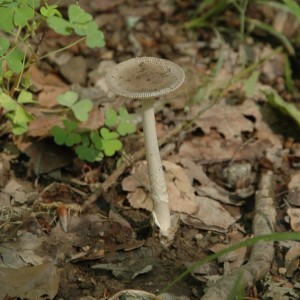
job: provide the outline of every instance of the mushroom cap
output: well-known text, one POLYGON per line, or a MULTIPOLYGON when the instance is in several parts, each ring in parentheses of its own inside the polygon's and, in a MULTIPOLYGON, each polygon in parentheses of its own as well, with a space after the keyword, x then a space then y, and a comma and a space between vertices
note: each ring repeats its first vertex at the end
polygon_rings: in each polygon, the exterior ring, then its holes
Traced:
POLYGON ((136 57, 138 58, 133 58, 120 63, 107 73, 106 78, 106 82, 108 86, 115 94, 134 99, 153 98, 166 94, 175 90, 183 83, 185 76, 184 71, 176 64, 168 60, 154 57, 136 57))

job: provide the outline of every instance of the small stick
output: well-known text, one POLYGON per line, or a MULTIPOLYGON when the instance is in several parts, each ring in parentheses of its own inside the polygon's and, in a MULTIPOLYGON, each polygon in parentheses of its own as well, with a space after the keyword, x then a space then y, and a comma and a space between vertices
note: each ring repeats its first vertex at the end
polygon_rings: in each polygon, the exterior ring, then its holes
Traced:
MULTIPOLYGON (((239 288, 245 288, 253 284, 258 280, 264 278, 269 271, 274 254, 273 242, 260 241, 252 247, 251 255, 248 262, 240 268, 228 275, 224 276, 219 280, 212 287, 208 288, 201 300, 228 300, 237 283, 239 288)), ((261 176, 260 185, 259 189, 256 193, 255 206, 255 214, 253 222, 253 232, 255 236, 259 236, 269 234, 274 232, 274 227, 276 215, 276 211, 274 207, 274 177, 272 171, 268 171, 261 176)))

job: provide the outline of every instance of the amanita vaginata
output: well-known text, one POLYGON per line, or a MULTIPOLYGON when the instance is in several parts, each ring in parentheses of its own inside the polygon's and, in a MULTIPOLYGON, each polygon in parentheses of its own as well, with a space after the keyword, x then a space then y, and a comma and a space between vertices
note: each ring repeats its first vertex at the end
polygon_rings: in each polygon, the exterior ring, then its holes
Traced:
POLYGON ((109 89, 116 94, 129 98, 142 100, 142 113, 144 137, 145 141, 146 157, 150 182, 151 197, 153 201, 153 213, 154 219, 160 230, 161 236, 168 236, 171 226, 171 219, 169 205, 169 199, 166 182, 164 175, 160 156, 155 123, 154 107, 153 104, 159 96, 164 95, 177 89, 183 83, 185 76, 183 70, 176 64, 168 60, 152 57, 139 57, 130 59, 120 63, 107 73, 106 80, 109 89))

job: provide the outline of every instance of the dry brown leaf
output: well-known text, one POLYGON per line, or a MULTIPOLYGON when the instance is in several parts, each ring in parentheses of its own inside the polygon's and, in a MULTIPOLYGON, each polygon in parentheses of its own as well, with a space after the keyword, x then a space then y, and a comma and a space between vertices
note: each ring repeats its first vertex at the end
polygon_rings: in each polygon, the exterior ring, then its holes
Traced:
POLYGON ((81 129, 85 129, 94 130, 98 129, 104 125, 104 110, 98 107, 94 107, 91 112, 90 112, 87 120, 86 121, 79 124, 79 128, 81 129))
POLYGON ((298 171, 294 174, 293 174, 288 185, 288 193, 287 200, 289 204, 297 206, 300 206, 300 172, 298 171))
POLYGON ((287 277, 293 277, 294 272, 297 270, 299 265, 300 249, 299 245, 300 245, 298 242, 294 242, 286 254, 285 259, 285 265, 287 272, 287 277))
POLYGON ((212 230, 220 232, 226 232, 229 226, 236 222, 236 219, 232 216, 230 214, 220 203, 216 201, 206 197, 196 197, 196 201, 198 206, 198 212, 190 215, 185 214, 181 214, 181 221, 188 225, 201 229, 212 230))
POLYGON ((49 136, 51 128, 56 125, 61 126, 62 126, 62 116, 48 115, 42 115, 37 117, 31 122, 30 122, 28 130, 28 136, 37 137, 41 137, 43 138, 49 136))
POLYGON ((6 268, 0 268, 0 298, 5 300, 5 297, 17 297, 35 300, 40 299, 44 299, 44 295, 48 295, 50 299, 54 298, 58 291, 59 279, 53 262, 45 263, 41 265, 29 267, 23 267, 18 269, 6 268))
POLYGON ((300 232, 300 208, 288 208, 287 211, 287 213, 290 218, 290 225, 293 230, 297 232, 300 232))
POLYGON ((255 125, 254 123, 245 117, 245 113, 253 115, 254 111, 252 105, 255 105, 253 101, 247 100, 240 105, 231 105, 225 102, 226 101, 221 101, 210 109, 205 112, 199 119, 196 124, 207 134, 211 131, 212 127, 213 128, 226 137, 227 140, 236 140, 241 141, 241 132, 253 132, 255 125))
POLYGON ((69 86, 64 83, 59 77, 53 74, 48 74, 46 75, 35 66, 34 65, 30 67, 30 74, 32 83, 35 89, 40 91, 38 98, 39 103, 42 107, 51 108, 57 105, 56 99, 58 95, 62 94, 66 91, 69 90, 69 86))
POLYGON ((62 149, 62 147, 57 145, 53 142, 43 140, 41 141, 36 141, 31 144, 25 151, 26 155, 30 156, 30 164, 33 168, 34 173, 38 175, 39 174, 49 173, 50 172, 61 168, 70 164, 74 158, 71 150, 67 148, 62 149))
MULTIPOLYGON (((170 210, 178 212, 182 212, 190 214, 197 210, 197 206, 195 202, 194 190, 183 168, 169 161, 163 161, 163 165, 165 168, 165 173, 168 189, 170 205, 170 210)), ((149 181, 146 161, 143 161, 136 164, 132 172, 132 175, 123 180, 122 185, 123 190, 131 192, 128 195, 128 200, 133 207, 138 208, 148 209, 152 208, 152 201, 145 191, 145 190, 149 190, 149 181), (140 188, 144 186, 144 190, 140 188)))

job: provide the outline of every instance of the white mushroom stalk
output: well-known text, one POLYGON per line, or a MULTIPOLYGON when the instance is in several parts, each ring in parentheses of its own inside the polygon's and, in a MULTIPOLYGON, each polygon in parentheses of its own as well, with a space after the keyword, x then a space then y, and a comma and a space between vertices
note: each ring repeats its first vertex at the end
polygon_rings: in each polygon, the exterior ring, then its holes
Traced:
POLYGON ((150 183, 151 197, 153 201, 153 217, 160 230, 162 236, 167 237, 171 232, 171 219, 169 205, 169 199, 166 182, 163 171, 159 150, 156 131, 154 109, 153 104, 159 96, 164 95, 177 89, 183 83, 185 76, 183 70, 176 64, 168 60, 152 57, 141 57, 127 60, 115 66, 106 76, 106 81, 108 86, 115 94, 134 99, 142 99, 142 105, 143 127, 144 133, 146 154, 150 183))
POLYGON ((150 182, 151 191, 151 195, 153 202, 153 214, 155 223, 158 225, 161 231, 162 235, 166 235, 171 226, 171 221, 169 205, 169 199, 165 177, 163 171, 161 159, 159 151, 156 129, 155 122, 155 117, 153 104, 154 100, 152 99, 143 99, 142 102, 143 129, 144 133, 145 147, 146 157, 150 182))

